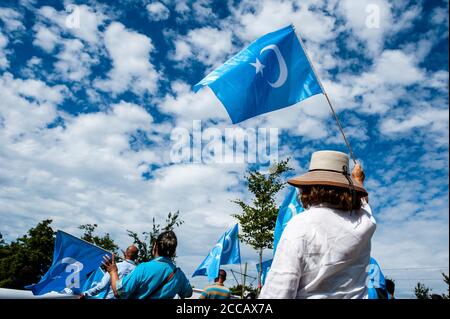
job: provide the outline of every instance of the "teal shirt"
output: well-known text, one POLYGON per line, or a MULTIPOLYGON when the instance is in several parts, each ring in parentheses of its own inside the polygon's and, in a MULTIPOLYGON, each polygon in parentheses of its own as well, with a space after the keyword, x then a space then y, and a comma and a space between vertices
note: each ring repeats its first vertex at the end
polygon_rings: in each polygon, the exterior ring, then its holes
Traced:
POLYGON ((182 298, 186 298, 192 296, 192 288, 184 273, 179 268, 170 281, 165 284, 159 291, 153 293, 156 288, 171 274, 176 267, 169 258, 159 257, 147 262, 139 264, 132 272, 117 282, 117 290, 118 294, 121 299, 144 299, 151 295, 150 299, 169 299, 173 298, 178 294, 182 298))

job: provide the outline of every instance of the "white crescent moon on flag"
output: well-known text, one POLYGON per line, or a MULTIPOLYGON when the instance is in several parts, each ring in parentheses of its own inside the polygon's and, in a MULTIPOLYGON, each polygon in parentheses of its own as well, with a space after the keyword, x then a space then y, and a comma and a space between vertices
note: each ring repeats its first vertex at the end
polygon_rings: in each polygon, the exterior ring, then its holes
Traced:
POLYGON ((279 49, 276 45, 272 44, 265 47, 260 51, 260 54, 267 50, 272 50, 276 55, 278 61, 280 72, 278 79, 274 82, 273 83, 268 81, 267 81, 269 85, 270 85, 274 88, 278 88, 284 84, 287 78, 288 72, 286 64, 284 59, 279 49))
POLYGON ((229 235, 225 237, 225 242, 224 240, 225 245, 224 245, 222 253, 228 253, 231 249, 231 239, 229 235))

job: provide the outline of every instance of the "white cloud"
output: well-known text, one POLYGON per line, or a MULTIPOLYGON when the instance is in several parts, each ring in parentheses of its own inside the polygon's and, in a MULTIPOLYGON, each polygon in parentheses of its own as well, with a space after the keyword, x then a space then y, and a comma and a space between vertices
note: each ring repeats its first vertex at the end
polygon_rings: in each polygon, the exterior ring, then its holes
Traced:
POLYGON ((60 85, 52 87, 47 86, 43 81, 28 79, 29 80, 16 79, 9 73, 5 73, 0 78, 0 96, 2 96, 2 103, 0 103, 0 121, 3 135, 14 138, 28 132, 34 132, 44 127, 53 120, 56 115, 56 105, 63 101, 66 88, 60 85))
POLYGON ((169 10, 163 3, 159 2, 152 2, 147 5, 146 8, 148 12, 149 19, 155 21, 159 21, 166 20, 168 19, 170 15, 170 11, 169 10))
POLYGON ((91 55, 83 51, 84 47, 82 42, 77 39, 69 39, 63 41, 63 48, 56 56, 58 59, 54 66, 56 71, 58 72, 58 76, 62 77, 64 80, 69 81, 77 82, 89 76, 90 72, 90 65, 94 63, 98 60, 92 58, 91 55))
POLYGON ((201 28, 190 30, 187 35, 176 38, 175 43, 175 51, 172 56, 173 60, 181 62, 183 66, 188 64, 188 59, 195 59, 208 66, 216 66, 224 62, 224 59, 233 52, 232 35, 230 30, 221 30, 210 27, 201 28))
POLYGON ((448 130, 449 116, 448 109, 437 109, 431 108, 425 109, 421 109, 415 110, 413 114, 409 114, 406 118, 402 119, 398 119, 386 118, 381 124, 381 132, 385 134, 406 133, 416 128, 421 128, 426 127, 430 131, 440 132, 444 133, 448 130))
POLYGON ((0 20, 3 21, 4 25, 4 29, 8 32, 20 31, 24 31, 25 27, 22 22, 23 18, 23 15, 17 11, 11 8, 6 8, 0 7, 0 20))
POLYGON ((6 48, 9 42, 7 37, 5 37, 0 31, 0 69, 4 69, 8 67, 9 66, 9 62, 7 58, 5 53, 7 52, 6 48))
POLYGON ((172 93, 167 94, 157 105, 161 112, 175 116, 177 125, 183 127, 191 128, 193 120, 205 120, 205 121, 213 119, 228 120, 228 115, 225 109, 209 88, 204 88, 197 93, 193 92, 189 84, 182 82, 176 81, 172 83, 172 93))
POLYGON ((113 22, 107 28, 105 32, 105 46, 112 60, 113 68, 107 73, 107 79, 96 79, 96 86, 102 90, 111 92, 115 95, 129 90, 139 95, 147 92, 152 94, 156 92, 158 85, 159 74, 149 60, 150 54, 154 48, 150 38, 137 32, 126 29, 124 25, 117 22, 113 22))
POLYGON ((56 32, 51 28, 49 28, 42 24, 36 24, 33 28, 33 29, 36 33, 35 38, 32 44, 41 48, 48 53, 51 53, 54 49, 57 44, 61 41, 60 37, 57 31, 56 32))
POLYGON ((72 12, 60 11, 55 10, 53 7, 45 6, 40 8, 38 12, 41 18, 58 26, 61 32, 70 34, 93 45, 99 40, 100 36, 99 28, 103 23, 106 18, 103 13, 99 11, 95 11, 90 7, 86 5, 77 5, 72 7, 73 11, 72 12))
POLYGON ((315 42, 322 42, 333 39, 337 35, 333 32, 335 20, 332 16, 326 15, 319 11, 314 11, 310 8, 313 7, 312 3, 308 3, 303 1, 282 1, 268 0, 260 1, 248 0, 241 3, 237 9, 231 8, 234 20, 243 27, 235 28, 240 38, 246 41, 252 41, 265 34, 286 26, 293 23, 302 35, 308 40, 315 42))
POLYGON ((352 0, 347 0, 343 1, 340 1, 338 7, 339 12, 346 18, 346 25, 356 37, 364 41, 367 48, 368 53, 374 56, 380 52, 384 45, 384 37, 387 30, 392 24, 391 4, 384 0, 366 0, 362 1, 352 0))

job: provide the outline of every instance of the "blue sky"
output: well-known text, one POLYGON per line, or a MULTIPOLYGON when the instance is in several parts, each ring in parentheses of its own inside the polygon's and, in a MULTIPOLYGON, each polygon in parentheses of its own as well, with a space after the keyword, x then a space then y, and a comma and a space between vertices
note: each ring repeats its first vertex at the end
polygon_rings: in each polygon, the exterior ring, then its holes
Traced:
MULTIPOLYGON (((251 200, 242 178, 249 166, 244 163, 174 163, 170 161, 171 133, 175 126, 192 130, 193 120, 201 120, 204 129, 233 127, 224 109, 207 88, 195 95, 190 88, 205 75, 259 36, 293 23, 302 36, 340 118, 356 155, 366 170, 368 189, 378 225, 373 241, 373 254, 389 277, 397 279, 399 296, 409 297, 418 278, 438 292, 444 292, 437 267, 448 267, 448 2, 444 1, 301 1, 250 0, 238 1, 42 1, 1 1, 0 8, 0 231, 10 241, 44 218, 53 218, 55 227, 80 235, 77 225, 98 222, 101 232, 110 232, 124 248, 128 243, 125 230, 147 231, 153 217, 162 222, 169 211, 180 210, 185 223, 178 232, 180 243, 178 264, 190 275, 224 231, 236 222, 230 215, 239 209, 230 200, 237 198, 251 200), (372 12, 378 13, 375 26, 370 19, 372 12)), ((289 157, 296 174, 306 171, 312 151, 323 149, 347 151, 323 95, 318 95, 294 106, 249 120, 237 125, 243 128, 279 128, 278 159, 289 157)), ((258 255, 247 246, 241 250, 253 274, 258 255)), ((203 277, 191 281, 198 287, 206 283, 203 277)))

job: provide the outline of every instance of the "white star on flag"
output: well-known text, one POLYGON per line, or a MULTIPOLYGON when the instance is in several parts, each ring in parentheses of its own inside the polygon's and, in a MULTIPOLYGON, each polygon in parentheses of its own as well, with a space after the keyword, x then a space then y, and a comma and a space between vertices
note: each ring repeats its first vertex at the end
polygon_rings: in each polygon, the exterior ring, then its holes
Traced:
POLYGON ((256 71, 256 74, 260 73, 263 74, 263 68, 266 66, 264 65, 260 62, 258 58, 257 58, 255 63, 250 63, 251 65, 255 67, 256 71))

